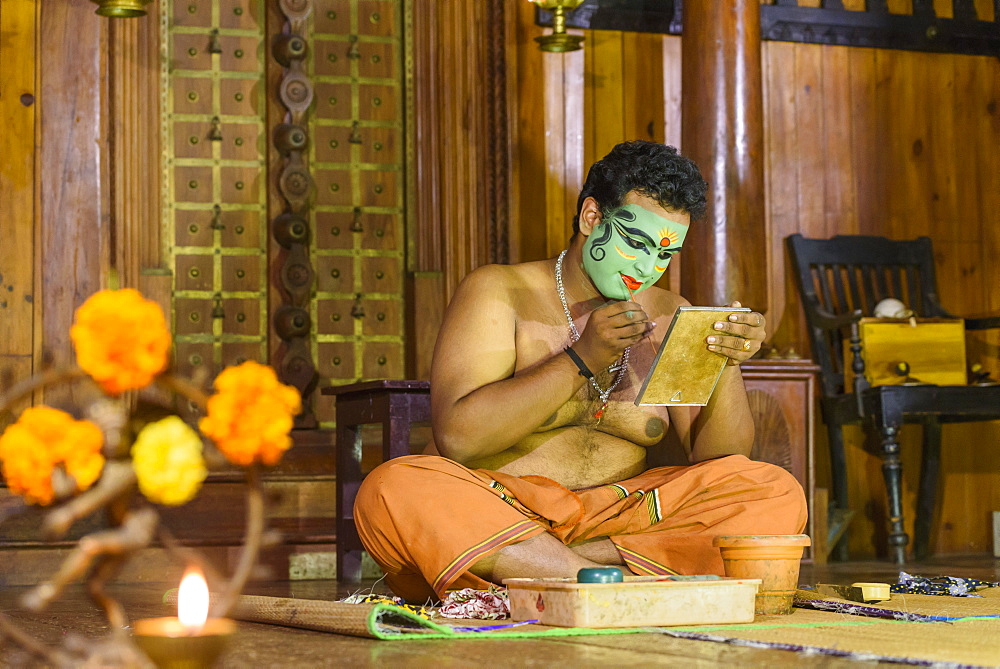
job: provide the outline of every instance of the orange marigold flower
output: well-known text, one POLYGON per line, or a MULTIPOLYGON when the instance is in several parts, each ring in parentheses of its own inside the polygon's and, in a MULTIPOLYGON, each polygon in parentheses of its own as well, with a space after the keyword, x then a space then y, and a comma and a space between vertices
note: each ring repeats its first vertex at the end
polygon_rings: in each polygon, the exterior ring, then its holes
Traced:
POLYGON ((296 388, 280 383, 273 368, 251 361, 226 369, 216 377, 214 385, 217 391, 207 402, 208 415, 200 420, 199 427, 231 462, 245 467, 256 461, 273 466, 292 444, 289 434, 293 426, 293 416, 301 412, 301 396, 296 388))
POLYGON ((0 466, 10 491, 22 496, 31 503, 47 505, 53 501, 52 474, 55 467, 61 465, 75 481, 78 491, 86 490, 97 480, 106 461, 101 453, 103 434, 98 426, 87 420, 76 420, 66 412, 45 406, 27 408, 15 423, 7 427, 0 437, 0 466))
POLYGON ((70 334, 80 367, 94 379, 107 394, 116 395, 124 391, 145 387, 167 367, 171 343, 171 336, 162 310, 158 304, 145 298, 135 289, 101 290, 86 300, 76 311, 70 334))

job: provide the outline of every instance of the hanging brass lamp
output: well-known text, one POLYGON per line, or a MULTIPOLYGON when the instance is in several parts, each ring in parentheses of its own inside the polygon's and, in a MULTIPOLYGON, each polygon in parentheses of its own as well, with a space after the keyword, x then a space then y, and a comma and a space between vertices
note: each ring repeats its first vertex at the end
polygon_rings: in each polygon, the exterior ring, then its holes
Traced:
POLYGON ((566 11, 574 11, 584 0, 530 0, 540 8, 552 12, 553 17, 552 24, 553 34, 540 36, 535 39, 542 51, 559 53, 578 50, 582 48, 583 36, 567 34, 566 29, 566 11))
POLYGON ((147 14, 145 6, 149 4, 152 0, 90 0, 99 6, 96 11, 97 15, 113 18, 128 18, 144 16, 147 14))

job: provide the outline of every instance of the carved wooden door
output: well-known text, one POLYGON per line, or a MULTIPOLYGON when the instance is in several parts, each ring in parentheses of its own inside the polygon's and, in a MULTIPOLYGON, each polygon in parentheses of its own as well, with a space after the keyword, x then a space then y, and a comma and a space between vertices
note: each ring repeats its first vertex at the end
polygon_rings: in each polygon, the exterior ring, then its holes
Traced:
POLYGON ((332 407, 310 401, 318 379, 339 383, 404 376, 405 166, 407 162, 407 72, 403 34, 410 3, 396 0, 170 0, 162 4, 161 40, 165 54, 162 71, 163 215, 168 264, 173 274, 172 307, 177 366, 183 374, 203 370, 211 377, 224 367, 250 358, 275 365, 284 380, 301 388, 308 402, 299 426, 332 425, 332 407))

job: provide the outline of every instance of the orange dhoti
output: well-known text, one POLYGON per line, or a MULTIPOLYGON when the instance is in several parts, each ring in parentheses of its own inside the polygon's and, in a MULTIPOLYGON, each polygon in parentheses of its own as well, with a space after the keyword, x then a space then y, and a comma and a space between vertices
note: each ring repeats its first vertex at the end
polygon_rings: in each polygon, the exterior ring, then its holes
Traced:
POLYGON ((614 543, 628 569, 635 574, 724 574, 719 549, 712 547, 713 536, 732 534, 795 534, 803 531, 807 517, 805 496, 799 483, 783 468, 734 455, 689 466, 655 468, 622 482, 571 492, 552 480, 538 476, 517 477, 485 470, 472 470, 444 457, 418 455, 394 459, 376 468, 365 479, 356 500, 354 513, 361 541, 372 558, 383 568, 392 591, 410 601, 423 601, 430 597, 442 597, 447 589, 466 587, 485 588, 490 584, 468 571, 470 566, 507 545, 547 532, 568 545, 606 536, 614 543))

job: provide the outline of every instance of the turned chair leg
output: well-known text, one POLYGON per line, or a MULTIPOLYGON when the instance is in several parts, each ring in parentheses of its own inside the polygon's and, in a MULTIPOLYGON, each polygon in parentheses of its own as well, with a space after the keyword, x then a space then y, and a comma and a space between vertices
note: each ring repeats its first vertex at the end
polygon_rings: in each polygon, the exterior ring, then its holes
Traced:
POLYGON ((888 540, 890 556, 896 564, 904 564, 906 548, 909 538, 904 529, 901 493, 902 467, 899 456, 898 427, 890 424, 876 424, 881 438, 881 443, 883 463, 882 468, 888 497, 889 533, 888 540))
MULTIPOLYGON (((831 467, 831 479, 833 498, 832 508, 844 510, 849 509, 847 470, 843 438, 842 426, 837 424, 828 424, 828 436, 831 467)), ((847 533, 843 533, 840 537, 835 546, 830 547, 832 556, 839 561, 847 561, 849 557, 849 545, 847 533)), ((832 509, 825 512, 831 513, 832 509)))
POLYGON ((362 565, 361 546, 353 518, 353 504, 362 480, 361 465, 361 438, 360 425, 349 424, 342 416, 337 426, 336 471, 337 478, 336 487, 337 506, 336 535, 337 546, 336 553, 337 581, 342 582, 355 583, 360 581, 362 565))

